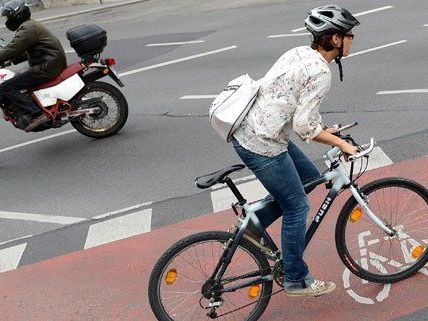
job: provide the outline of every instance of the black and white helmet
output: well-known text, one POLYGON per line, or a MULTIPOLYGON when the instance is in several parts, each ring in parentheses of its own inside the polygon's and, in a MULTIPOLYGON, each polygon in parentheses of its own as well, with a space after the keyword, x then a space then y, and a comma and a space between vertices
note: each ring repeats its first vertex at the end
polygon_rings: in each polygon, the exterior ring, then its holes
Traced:
POLYGON ((335 5, 326 5, 315 8, 310 11, 307 19, 305 19, 305 25, 308 31, 312 33, 315 37, 319 37, 332 35, 336 33, 343 34, 347 33, 349 31, 354 27, 361 23, 347 10, 339 6, 335 5))
POLYGON ((6 17, 9 18, 13 18, 30 15, 30 10, 26 4, 25 0, 10 0, 5 2, 1 8, 1 15, 6 17))

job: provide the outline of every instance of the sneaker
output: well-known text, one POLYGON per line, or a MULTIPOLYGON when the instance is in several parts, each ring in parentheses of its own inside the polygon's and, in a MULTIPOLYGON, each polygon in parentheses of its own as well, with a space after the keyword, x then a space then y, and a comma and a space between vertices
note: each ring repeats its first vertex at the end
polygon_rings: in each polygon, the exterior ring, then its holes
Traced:
POLYGON ((284 291, 286 295, 293 297, 303 297, 307 296, 312 297, 317 297, 334 291, 336 287, 335 283, 316 280, 314 280, 314 282, 307 287, 306 288, 292 289, 288 289, 284 288, 284 291))

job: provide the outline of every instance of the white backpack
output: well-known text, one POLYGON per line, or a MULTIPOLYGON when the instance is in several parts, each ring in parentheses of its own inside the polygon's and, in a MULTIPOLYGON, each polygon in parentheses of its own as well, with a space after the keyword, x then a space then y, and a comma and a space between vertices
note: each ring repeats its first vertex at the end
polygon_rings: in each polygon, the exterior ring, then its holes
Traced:
POLYGON ((253 80, 247 73, 229 82, 227 87, 215 98, 209 110, 209 123, 226 142, 230 142, 233 132, 238 128, 256 99, 261 84, 261 80, 257 81, 253 80))

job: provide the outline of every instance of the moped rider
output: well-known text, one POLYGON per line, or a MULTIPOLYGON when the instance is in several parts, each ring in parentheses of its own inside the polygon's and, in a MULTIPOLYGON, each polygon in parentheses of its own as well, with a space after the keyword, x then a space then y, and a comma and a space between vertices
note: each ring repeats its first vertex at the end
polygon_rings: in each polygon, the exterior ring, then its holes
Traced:
POLYGON ((0 86, 0 102, 15 109, 17 121, 16 126, 21 129, 34 128, 48 119, 38 107, 28 93, 22 93, 22 89, 27 89, 38 86, 55 78, 67 67, 65 52, 58 38, 46 28, 41 23, 31 19, 31 12, 24 0, 9 0, 0 8, 1 14, 7 18, 5 25, 10 30, 16 32, 14 38, 4 47, 0 49, 0 65, 4 65, 9 62, 15 64, 28 61, 29 67, 29 71, 18 74, 13 78, 4 82, 0 86))

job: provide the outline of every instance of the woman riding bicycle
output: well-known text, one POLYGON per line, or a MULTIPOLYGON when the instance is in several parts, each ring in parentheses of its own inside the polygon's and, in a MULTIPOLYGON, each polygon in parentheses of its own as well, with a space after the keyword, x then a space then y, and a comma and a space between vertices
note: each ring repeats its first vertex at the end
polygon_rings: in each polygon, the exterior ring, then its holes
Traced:
MULTIPOLYGON (((241 159, 251 170, 279 205, 283 216, 281 235, 281 239, 285 276, 284 291, 289 296, 317 296, 331 292, 336 288, 334 283, 315 280, 303 259, 305 246, 306 218, 310 208, 308 198, 304 190, 303 184, 318 176, 319 172, 308 158, 290 140, 292 129, 305 141, 313 141, 339 147, 345 155, 355 155, 358 149, 333 134, 334 129, 324 127, 319 110, 320 104, 330 88, 332 75, 327 64, 334 60, 339 65, 340 77, 342 81, 342 69, 340 58, 348 56, 354 35, 350 31, 360 23, 350 12, 336 5, 330 5, 313 8, 305 22, 306 28, 311 32, 313 39, 311 46, 297 47, 286 52, 267 73, 265 79, 270 79, 261 86, 257 99, 241 125, 236 131, 232 140, 234 148, 241 159), (282 75, 273 79, 269 77, 275 74, 282 75)), ((267 217, 260 220, 265 227, 274 222, 267 217)))

